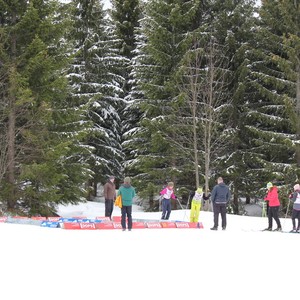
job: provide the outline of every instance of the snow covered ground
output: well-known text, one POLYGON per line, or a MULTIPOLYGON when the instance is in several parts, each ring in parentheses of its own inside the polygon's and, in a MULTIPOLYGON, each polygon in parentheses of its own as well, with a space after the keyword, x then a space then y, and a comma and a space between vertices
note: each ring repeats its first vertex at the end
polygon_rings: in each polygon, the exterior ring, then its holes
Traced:
MULTIPOLYGON (((213 217, 211 212, 201 212, 200 219, 205 229, 135 229, 130 232, 118 230, 68 230, 52 228, 44 228, 37 226, 0 223, 1 249, 1 295, 3 299, 60 299, 74 300, 85 299, 126 299, 130 300, 157 299, 202 299, 206 300, 229 299, 282 299, 295 298, 297 294, 296 288, 298 284, 298 255, 300 244, 300 234, 295 234, 259 231, 267 226, 267 218, 228 215, 228 227, 226 231, 211 231, 213 217)), ((104 203, 89 202, 75 206, 60 207, 59 212, 62 217, 85 216, 90 218, 104 215, 104 203)), ((159 219, 161 213, 145 213, 134 205, 133 218, 159 219)), ((171 219, 176 220, 188 221, 189 210, 179 210, 171 212, 171 219)), ((284 230, 291 229, 291 219, 281 219, 284 230)), ((114 215, 120 215, 120 208, 114 208, 114 215)))

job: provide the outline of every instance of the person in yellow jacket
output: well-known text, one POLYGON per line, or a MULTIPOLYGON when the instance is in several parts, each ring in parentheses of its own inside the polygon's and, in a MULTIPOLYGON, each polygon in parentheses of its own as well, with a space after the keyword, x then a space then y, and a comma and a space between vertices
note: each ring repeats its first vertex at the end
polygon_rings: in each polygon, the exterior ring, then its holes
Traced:
POLYGON ((201 204, 203 196, 203 189, 200 187, 196 190, 191 203, 190 220, 190 222, 198 222, 200 212, 201 204))

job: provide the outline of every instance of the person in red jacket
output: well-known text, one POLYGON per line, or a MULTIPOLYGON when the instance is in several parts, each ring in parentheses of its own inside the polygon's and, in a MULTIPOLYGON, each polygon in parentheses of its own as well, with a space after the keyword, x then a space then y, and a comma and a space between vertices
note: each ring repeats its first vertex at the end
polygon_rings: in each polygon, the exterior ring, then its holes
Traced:
POLYGON ((278 195, 278 188, 275 186, 270 182, 267 185, 268 192, 264 199, 266 202, 267 200, 269 204, 268 215, 268 226, 269 227, 264 230, 271 231, 272 231, 272 223, 273 217, 277 224, 277 228, 273 231, 281 231, 282 229, 279 217, 278 215, 279 211, 280 203, 278 195))

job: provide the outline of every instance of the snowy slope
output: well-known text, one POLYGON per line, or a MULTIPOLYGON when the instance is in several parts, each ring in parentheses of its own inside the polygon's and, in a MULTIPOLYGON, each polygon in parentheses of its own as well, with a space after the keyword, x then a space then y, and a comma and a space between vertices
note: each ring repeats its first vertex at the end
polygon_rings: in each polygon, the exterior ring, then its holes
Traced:
MULTIPOLYGON (((296 295, 294 289, 298 279, 295 273, 298 265, 296 254, 300 245, 300 235, 256 231, 267 226, 267 218, 247 217, 228 215, 228 231, 212 231, 208 229, 212 226, 212 213, 201 211, 200 220, 204 225, 204 229, 136 229, 131 232, 118 230, 101 230, 87 231, 44 228, 30 225, 0 224, 1 248, 1 294, 4 299, 65 299, 69 300, 90 299, 128 299, 132 300, 155 299, 231 299, 287 299, 296 295)), ((103 203, 89 203, 60 208, 59 212, 63 217, 79 216, 95 217, 103 215, 104 209, 103 203)), ((144 213, 136 206, 132 215, 136 218, 158 219, 161 213, 144 213)), ((171 219, 188 220, 189 211, 180 211, 171 212, 171 219)), ((282 220, 283 229, 291 229, 291 219, 282 220)), ((120 215, 120 208, 115 208, 114 215, 120 215)))

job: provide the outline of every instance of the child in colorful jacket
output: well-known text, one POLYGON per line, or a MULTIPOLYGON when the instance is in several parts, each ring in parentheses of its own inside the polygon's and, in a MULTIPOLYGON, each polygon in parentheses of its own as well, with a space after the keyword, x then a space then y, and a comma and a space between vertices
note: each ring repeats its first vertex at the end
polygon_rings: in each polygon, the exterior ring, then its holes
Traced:
POLYGON ((294 187, 294 194, 293 192, 290 196, 290 200, 294 202, 293 205, 292 218, 293 230, 292 228, 291 232, 300 232, 300 185, 298 184, 297 183, 294 187), (296 219, 298 219, 298 223, 296 228, 296 226, 296 219))
POLYGON ((201 206, 202 201, 203 197, 203 191, 201 187, 200 187, 196 190, 191 203, 190 220, 190 222, 198 222, 201 206))
POLYGON ((167 185, 167 187, 163 189, 160 193, 160 196, 161 194, 163 198, 162 201, 162 215, 161 219, 164 220, 168 220, 170 216, 171 210, 171 199, 176 199, 176 197, 173 190, 174 186, 174 184, 173 182, 169 182, 167 185))
POLYGON ((268 192, 264 199, 264 200, 269 202, 268 219, 268 226, 269 227, 264 230, 271 231, 272 231, 272 218, 273 220, 273 217, 277 224, 277 229, 276 227, 275 231, 281 231, 282 229, 279 217, 278 215, 279 211, 280 203, 278 195, 278 188, 275 186, 270 182, 267 185, 268 192))

